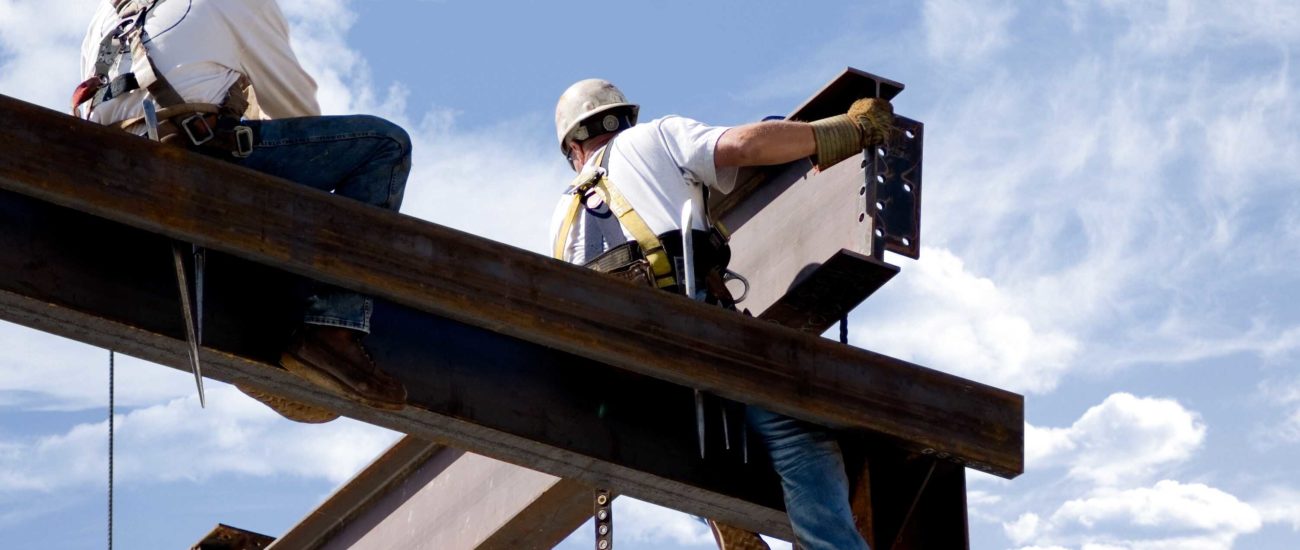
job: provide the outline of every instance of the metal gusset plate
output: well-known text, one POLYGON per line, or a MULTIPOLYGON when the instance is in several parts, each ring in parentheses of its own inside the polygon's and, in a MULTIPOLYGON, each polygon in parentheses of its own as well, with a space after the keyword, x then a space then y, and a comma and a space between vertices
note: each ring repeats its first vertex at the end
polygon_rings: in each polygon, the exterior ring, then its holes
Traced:
POLYGON ((887 143, 879 147, 867 150, 863 162, 866 181, 864 196, 866 200, 865 211, 872 216, 874 237, 879 241, 883 239, 884 249, 915 259, 919 257, 919 250, 923 137, 924 126, 921 122, 896 115, 894 129, 887 143))

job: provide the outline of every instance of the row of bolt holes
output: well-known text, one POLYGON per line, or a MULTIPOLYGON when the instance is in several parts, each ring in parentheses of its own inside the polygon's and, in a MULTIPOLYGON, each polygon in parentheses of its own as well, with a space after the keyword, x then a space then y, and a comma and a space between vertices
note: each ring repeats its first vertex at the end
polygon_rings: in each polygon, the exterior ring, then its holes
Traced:
MULTIPOLYGON (((876 228, 873 232, 877 238, 883 238, 884 234, 882 229, 876 228)), ((883 148, 876 148, 877 155, 882 158, 886 156, 886 150, 883 148)), ((877 211, 883 211, 885 207, 882 202, 876 201, 875 206, 877 211)), ((912 189, 910 184, 904 183, 902 186, 904 192, 911 193, 912 189)), ((879 184, 885 184, 885 179, 883 175, 877 174, 876 179, 879 184)), ((910 246, 910 239, 904 237, 901 242, 904 246, 910 246)), ((859 213, 859 223, 865 222, 865 213, 859 213)), ((860 188, 860 196, 865 196, 866 187, 865 185, 860 188)), ((910 139, 914 137, 912 131, 907 131, 906 136, 910 139)), ((862 168, 865 172, 867 161, 865 158, 862 162, 862 168)))

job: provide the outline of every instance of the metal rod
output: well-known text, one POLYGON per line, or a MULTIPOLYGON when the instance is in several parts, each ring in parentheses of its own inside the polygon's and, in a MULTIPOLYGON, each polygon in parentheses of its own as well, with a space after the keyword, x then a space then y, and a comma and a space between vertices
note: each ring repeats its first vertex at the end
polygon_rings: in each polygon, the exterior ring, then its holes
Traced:
POLYGON ((174 264, 181 304, 183 323, 185 328, 189 357, 197 388, 201 407, 205 407, 205 399, 195 322, 190 300, 188 279, 185 272, 184 255, 181 243, 174 243, 172 247, 174 264))
MULTIPOLYGON (((681 277, 686 296, 692 300, 696 300, 695 262, 693 250, 693 236, 694 200, 688 200, 683 206, 680 219, 680 229, 682 241, 682 270, 681 277)), ((705 459, 705 421, 704 398, 703 393, 698 389, 694 390, 697 431, 701 459, 705 459)))
POLYGON ((912 516, 936 468, 938 461, 933 459, 929 468, 899 527, 897 534, 890 546, 891 549, 897 546, 903 537, 904 531, 912 516))

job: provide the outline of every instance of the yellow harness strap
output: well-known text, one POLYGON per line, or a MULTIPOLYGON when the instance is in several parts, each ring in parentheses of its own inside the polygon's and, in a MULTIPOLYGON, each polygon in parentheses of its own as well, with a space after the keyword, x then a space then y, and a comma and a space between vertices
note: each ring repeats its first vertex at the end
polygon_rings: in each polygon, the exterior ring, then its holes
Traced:
POLYGON ((565 244, 582 206, 582 197, 593 188, 604 198, 622 227, 630 233, 637 242, 654 275, 656 287, 663 288, 676 284, 672 265, 661 241, 612 182, 605 169, 605 157, 610 145, 606 145, 597 156, 595 164, 601 168, 594 176, 575 183, 568 212, 562 223, 554 245, 553 254, 555 258, 564 260, 565 244))

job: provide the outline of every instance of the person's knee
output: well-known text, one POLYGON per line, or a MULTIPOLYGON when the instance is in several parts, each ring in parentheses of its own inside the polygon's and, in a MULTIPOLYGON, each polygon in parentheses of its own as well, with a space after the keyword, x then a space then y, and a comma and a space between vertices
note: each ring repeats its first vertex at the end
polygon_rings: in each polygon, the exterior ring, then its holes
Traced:
POLYGON ((409 156, 412 148, 410 135, 404 128, 388 120, 374 115, 357 115, 358 118, 371 133, 390 140, 395 148, 399 150, 401 154, 409 156))

